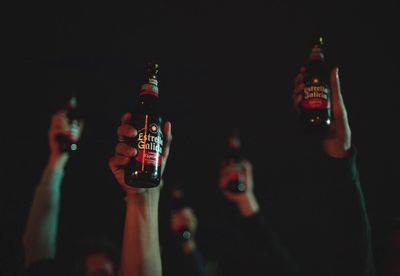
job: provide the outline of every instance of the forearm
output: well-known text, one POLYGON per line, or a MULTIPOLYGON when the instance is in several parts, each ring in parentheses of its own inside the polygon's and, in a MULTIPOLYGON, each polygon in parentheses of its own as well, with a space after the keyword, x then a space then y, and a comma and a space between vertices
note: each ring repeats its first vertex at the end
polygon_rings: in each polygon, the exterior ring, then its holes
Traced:
POLYGON ((263 273, 274 275, 296 276, 301 275, 297 263, 295 262, 288 249, 282 242, 277 232, 273 228, 270 223, 264 216, 261 210, 257 209, 251 216, 243 217, 242 225, 244 234, 248 239, 248 246, 254 250, 254 262, 259 270, 263 273))
POLYGON ((336 230, 337 235, 337 239, 332 239, 337 249, 335 257, 341 260, 341 265, 337 265, 339 273, 342 268, 344 272, 349 267, 353 267, 353 273, 359 273, 359 275, 373 275, 374 271, 371 244, 371 230, 365 202, 356 164, 356 153, 354 149, 349 152, 349 156, 345 158, 328 158, 328 176, 330 183, 331 199, 335 202, 330 219, 332 223, 331 227, 336 230))
POLYGON ((121 276, 159 276, 162 274, 158 227, 158 202, 159 192, 154 190, 149 190, 144 193, 139 195, 128 195, 126 199, 127 201, 126 217, 123 240, 121 266, 121 276))
POLYGON ((193 241, 187 241, 182 245, 183 253, 183 264, 185 275, 198 276, 204 276, 206 275, 205 264, 203 258, 201 254, 198 250, 195 242, 193 241))
POLYGON ((174 235, 169 237, 167 244, 163 248, 162 260, 163 270, 163 275, 174 276, 203 276, 207 275, 205 267, 205 263, 203 257, 200 252, 197 248, 195 241, 191 239, 187 241, 180 243, 176 240, 176 236, 174 235))
POLYGON ((61 184, 64 174, 64 166, 60 163, 62 160, 49 160, 49 162, 44 171, 40 182, 35 191, 25 230, 23 237, 23 244, 25 252, 25 265, 27 266, 38 260, 53 258, 55 257, 59 208, 60 204, 61 190, 61 184))
POLYGON ((271 273, 281 275, 297 275, 298 270, 291 256, 285 247, 281 242, 276 232, 272 228, 269 222, 264 218, 256 197, 253 192, 249 192, 246 196, 241 199, 237 204, 239 210, 242 217, 243 234, 248 237, 249 247, 255 251, 254 261, 257 265, 258 269, 264 273, 271 273))
POLYGON ((259 212, 259 208, 260 208, 257 200, 254 194, 255 193, 250 193, 244 197, 239 201, 237 203, 238 208, 240 213, 242 217, 247 218, 252 216, 259 212))
MULTIPOLYGON (((349 152, 349 156, 344 158, 336 158, 328 157, 328 172, 327 176, 330 183, 331 196, 333 200, 341 199, 341 203, 337 210, 343 211, 342 215, 349 214, 355 215, 349 219, 357 221, 362 229, 364 235, 369 235, 370 227, 364 196, 360 182, 358 170, 356 164, 356 152, 354 149, 349 152)), ((343 217, 349 217, 348 215, 343 217)))

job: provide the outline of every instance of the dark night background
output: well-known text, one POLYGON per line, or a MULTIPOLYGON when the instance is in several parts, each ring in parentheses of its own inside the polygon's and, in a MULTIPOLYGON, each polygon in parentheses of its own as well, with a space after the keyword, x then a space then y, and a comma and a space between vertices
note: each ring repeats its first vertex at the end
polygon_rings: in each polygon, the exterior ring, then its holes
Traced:
POLYGON ((94 234, 106 236, 118 242, 122 234, 124 211, 123 195, 108 169, 107 162, 113 151, 120 116, 134 106, 142 79, 144 59, 155 57, 160 63, 160 95, 165 118, 171 120, 174 139, 166 172, 166 185, 176 182, 183 183, 199 219, 199 245, 206 256, 211 250, 209 235, 213 235, 214 209, 219 199, 217 187, 218 164, 229 128, 236 126, 240 129, 244 153, 254 166, 256 191, 262 205, 272 201, 278 229, 289 242, 302 234, 295 226, 301 224, 300 204, 306 199, 301 187, 305 185, 297 177, 297 172, 307 168, 307 141, 300 133, 291 101, 293 79, 316 38, 321 34, 325 37, 325 53, 328 62, 339 66, 344 100, 349 114, 354 143, 358 150, 358 164, 373 230, 375 245, 379 247, 380 234, 386 226, 388 218, 400 216, 398 168, 399 140, 398 78, 399 74, 399 1, 381 1, 375 5, 357 1, 342 3, 335 1, 261 1, 174 1, 129 2, 67 1, 28 2, 16 4, 3 11, 8 15, 2 40, 7 49, 2 55, 6 70, 4 84, 9 84, 2 94, 3 127, 1 137, 2 150, 1 221, 1 250, 0 268, 7 272, 22 259, 20 240, 35 186, 39 180, 48 157, 47 132, 51 116, 71 92, 77 93, 80 107, 86 123, 79 151, 70 161, 64 182, 58 247, 66 249, 74 239, 94 234))

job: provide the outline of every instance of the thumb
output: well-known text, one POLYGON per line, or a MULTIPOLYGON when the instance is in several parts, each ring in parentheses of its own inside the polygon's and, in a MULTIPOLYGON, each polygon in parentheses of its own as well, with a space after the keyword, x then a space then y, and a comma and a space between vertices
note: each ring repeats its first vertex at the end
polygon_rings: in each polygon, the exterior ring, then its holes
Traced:
POLYGON ((344 116, 346 116, 346 112, 344 103, 343 98, 341 92, 340 80, 339 75, 339 69, 338 67, 334 67, 331 72, 330 76, 331 92, 331 102, 332 106, 331 106, 334 118, 337 119, 341 118, 344 116))

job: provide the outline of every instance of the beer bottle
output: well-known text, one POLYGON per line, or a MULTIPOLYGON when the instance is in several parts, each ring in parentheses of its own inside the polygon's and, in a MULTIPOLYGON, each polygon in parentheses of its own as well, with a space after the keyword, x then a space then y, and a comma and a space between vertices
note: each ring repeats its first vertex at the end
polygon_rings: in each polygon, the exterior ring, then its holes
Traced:
POLYGON ((320 38, 318 44, 317 42, 314 46, 305 65, 304 85, 305 84, 302 101, 300 104, 300 117, 302 126, 305 132, 312 133, 324 133, 329 128, 331 121, 331 103, 330 78, 330 72, 325 60, 324 54, 322 50, 322 38, 320 38))
POLYGON ((224 160, 226 166, 236 166, 235 172, 233 172, 234 176, 229 182, 226 187, 227 190, 234 193, 240 193, 244 192, 246 187, 245 185, 242 165, 240 163, 243 159, 241 147, 241 143, 238 130, 234 129, 230 134, 228 138, 228 143, 224 160))
POLYGON ((132 115, 132 119, 131 123, 138 131, 137 136, 133 139, 128 139, 128 144, 137 150, 136 156, 132 157, 125 169, 125 182, 129 185, 140 188, 149 188, 159 186, 161 179, 161 170, 163 143, 162 118, 160 114, 159 105, 158 74, 159 65, 155 63, 149 62, 145 71, 145 79, 140 89, 137 105, 132 115))
MULTIPOLYGON (((179 212, 186 208, 189 208, 189 205, 184 195, 184 194, 183 190, 178 186, 176 186, 172 188, 171 193, 171 201, 172 199, 171 206, 171 212, 179 212)), ((188 240, 192 238, 192 234, 188 226, 184 225, 174 224, 172 224, 172 229, 178 241, 183 242, 188 240)))
POLYGON ((76 96, 71 96, 64 108, 68 120, 70 125, 70 134, 59 134, 56 136, 59 146, 60 152, 67 152, 71 153, 77 151, 78 147, 76 135, 76 132, 79 131, 79 117, 77 107, 77 100, 76 96))

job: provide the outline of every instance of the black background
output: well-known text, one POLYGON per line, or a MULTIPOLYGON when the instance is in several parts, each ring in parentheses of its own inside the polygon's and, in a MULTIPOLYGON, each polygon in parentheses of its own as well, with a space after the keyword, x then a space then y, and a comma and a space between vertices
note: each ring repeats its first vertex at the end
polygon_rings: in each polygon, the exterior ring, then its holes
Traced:
POLYGON ((142 81, 144 60, 155 57, 160 63, 160 95, 165 118, 172 122, 173 142, 165 176, 167 183, 182 182, 199 218, 199 243, 206 255, 210 245, 206 236, 214 231, 212 223, 215 205, 219 198, 217 187, 218 165, 228 130, 236 125, 240 129, 244 153, 254 165, 256 192, 263 206, 266 200, 287 199, 275 211, 283 235, 291 236, 294 222, 285 218, 298 207, 291 201, 306 183, 299 182, 295 172, 308 165, 303 145, 307 143, 299 130, 291 100, 293 79, 317 37, 324 35, 326 58, 330 64, 339 66, 344 100, 349 114, 354 143, 358 150, 358 163, 370 218, 376 233, 386 217, 400 216, 398 169, 399 113, 398 108, 399 40, 398 15, 400 10, 398 1, 382 1, 375 5, 353 0, 346 3, 328 1, 266 1, 183 1, 143 1, 141 2, 58 1, 17 3, 6 8, 2 44, 7 47, 2 54, 6 87, 2 94, 3 127, 1 136, 3 152, 1 195, 2 199, 1 262, 5 272, 21 260, 20 240, 35 185, 39 180, 48 157, 47 132, 51 116, 71 92, 77 93, 86 124, 79 151, 70 161, 64 182, 60 223, 59 246, 65 248, 78 237, 96 234, 110 237, 118 242, 121 236, 124 214, 123 194, 106 165, 116 141, 116 131, 121 115, 133 107, 142 81))

